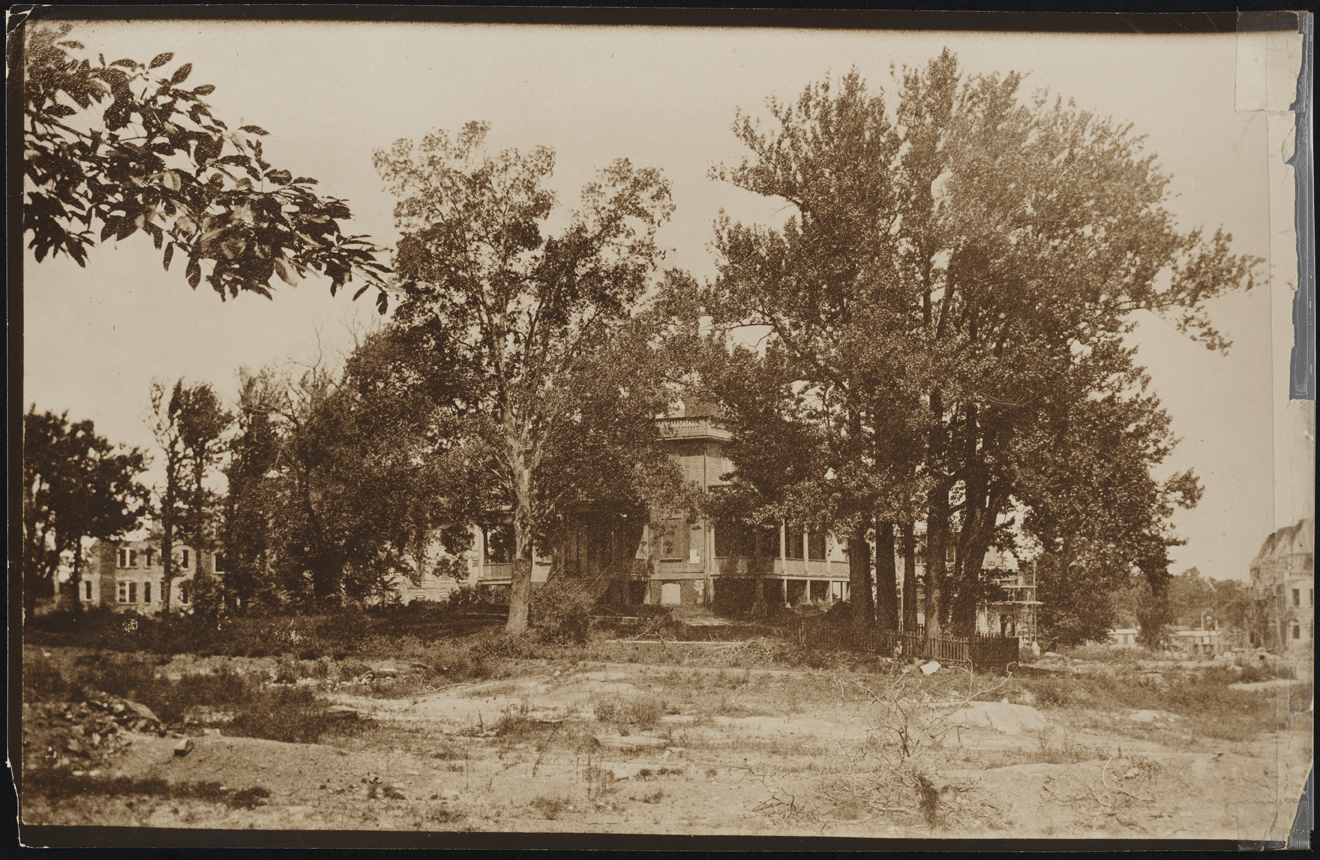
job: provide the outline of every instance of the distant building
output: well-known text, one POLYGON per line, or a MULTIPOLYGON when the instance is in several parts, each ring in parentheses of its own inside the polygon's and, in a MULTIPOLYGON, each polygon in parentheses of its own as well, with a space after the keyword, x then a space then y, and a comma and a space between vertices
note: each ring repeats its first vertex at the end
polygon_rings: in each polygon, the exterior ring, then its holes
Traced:
MULTIPOLYGON (((85 606, 104 606, 116 611, 134 611, 140 614, 159 615, 164 603, 164 567, 159 538, 138 540, 97 540, 90 546, 78 586, 78 599, 85 606)), ((188 545, 174 544, 175 576, 171 584, 171 608, 186 611, 191 607, 193 581, 198 572, 223 575, 222 557, 212 552, 198 552, 188 545)))
POLYGON ((1174 631, 1170 637, 1170 645, 1173 650, 1186 654, 1203 657, 1212 657, 1221 653, 1226 649, 1223 638, 1219 630, 1209 630, 1198 629, 1174 631))
POLYGON ((1274 623, 1267 639, 1252 643, 1281 653, 1306 651, 1313 647, 1314 613, 1314 520, 1305 517, 1294 525, 1278 530, 1267 538, 1250 566, 1250 580, 1253 597, 1272 606, 1274 623))
POLYGON ((1030 571, 1021 571, 1012 556, 1002 554, 991 548, 987 553, 982 566, 984 580, 999 591, 998 598, 981 602, 977 610, 977 631, 984 635, 1016 636, 1028 644, 1036 640, 1037 607, 1042 604, 1036 597, 1035 564, 1030 565, 1030 571))
POLYGON ((1134 648, 1137 646, 1138 628, 1120 628, 1111 630, 1108 634, 1107 644, 1125 648, 1134 648))

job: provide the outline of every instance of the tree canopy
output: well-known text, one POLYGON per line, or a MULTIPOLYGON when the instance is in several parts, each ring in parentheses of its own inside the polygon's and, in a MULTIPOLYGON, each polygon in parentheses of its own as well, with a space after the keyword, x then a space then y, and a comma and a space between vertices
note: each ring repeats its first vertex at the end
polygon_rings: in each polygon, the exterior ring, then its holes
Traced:
MULTIPOLYGON (((1125 473, 1111 478, 1136 497, 1111 528, 1145 547, 1137 563, 1158 585, 1172 503, 1194 503, 1194 480, 1186 475, 1160 490, 1149 476, 1167 451, 1166 415, 1141 391, 1132 353, 1124 344, 1138 313, 1155 313, 1214 350, 1229 346, 1204 313, 1209 298, 1253 285, 1254 258, 1232 255, 1226 233, 1180 232, 1167 207, 1167 180, 1130 128, 1044 96, 1023 97, 1018 74, 963 77, 948 50, 922 69, 903 70, 895 103, 869 93, 856 73, 807 88, 793 105, 770 101, 768 128, 740 114, 733 130, 752 153, 743 163, 714 173, 748 191, 786 201, 793 213, 781 230, 721 221, 716 240, 721 275, 698 296, 719 338, 741 326, 765 329, 765 362, 781 354, 795 398, 805 403, 795 414, 831 439, 829 469, 820 475, 857 510, 869 507, 898 522, 919 512, 927 525, 926 624, 932 635, 951 622, 957 632, 970 632, 983 588, 980 567, 989 547, 1011 541, 1007 518, 1014 502, 1043 507, 1039 460, 1047 450, 1080 450, 1082 440, 1062 448, 1094 398, 1137 426, 1108 440, 1118 448, 1099 455, 1125 459, 1125 473)), ((1084 487, 1088 476, 1075 471, 1059 480, 1084 487)))
POLYGON ((38 413, 33 405, 23 418, 23 606, 30 618, 40 592, 51 594, 63 552, 73 555, 75 578, 80 568, 82 538, 109 539, 136 528, 147 507, 148 492, 136 479, 146 467, 145 456, 138 450, 117 448, 95 433, 93 421, 68 422, 66 414, 38 413))
POLYGON ((668 184, 658 171, 617 160, 584 187, 579 207, 568 215, 566 227, 554 235, 546 230, 557 199, 544 185, 554 168, 554 152, 546 147, 489 154, 484 146, 490 129, 483 123, 469 123, 456 136, 437 130, 416 143, 402 140, 375 155, 376 167, 398 200, 394 217, 402 235, 393 264, 404 294, 392 325, 418 332, 434 363, 464 377, 480 410, 471 421, 471 438, 481 439, 497 467, 503 501, 512 512, 515 560, 508 629, 516 633, 526 628, 530 601, 533 545, 538 530, 538 478, 563 434, 570 432, 583 404, 583 385, 604 369, 594 361, 626 326, 661 256, 653 237, 672 209, 668 184))
POLYGON ((316 195, 314 178, 298 176, 265 161, 260 140, 269 133, 255 124, 232 128, 212 113, 206 99, 216 88, 209 84, 187 86, 193 66, 186 62, 165 73, 175 56, 164 52, 149 60, 88 58, 85 45, 69 37, 72 24, 38 24, 27 28, 23 70, 24 176, 23 229, 37 261, 65 254, 84 267, 91 247, 108 239, 123 240, 140 231, 150 237, 168 271, 176 252, 183 256, 184 276, 194 290, 204 280, 223 298, 251 292, 269 297, 276 278, 290 284, 314 272, 330 279, 332 295, 357 277, 362 283, 354 298, 375 286, 381 314, 388 306, 378 248, 366 237, 347 234, 340 228, 352 215, 344 200, 316 195))

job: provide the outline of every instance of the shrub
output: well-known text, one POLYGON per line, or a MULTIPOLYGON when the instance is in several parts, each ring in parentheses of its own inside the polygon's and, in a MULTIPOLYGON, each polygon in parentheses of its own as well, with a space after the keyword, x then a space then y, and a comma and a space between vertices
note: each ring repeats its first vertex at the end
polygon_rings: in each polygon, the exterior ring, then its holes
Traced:
POLYGON ((547 584, 533 594, 530 612, 530 622, 542 640, 547 642, 581 644, 588 640, 593 623, 592 616, 596 602, 595 595, 587 584, 562 579, 547 584))

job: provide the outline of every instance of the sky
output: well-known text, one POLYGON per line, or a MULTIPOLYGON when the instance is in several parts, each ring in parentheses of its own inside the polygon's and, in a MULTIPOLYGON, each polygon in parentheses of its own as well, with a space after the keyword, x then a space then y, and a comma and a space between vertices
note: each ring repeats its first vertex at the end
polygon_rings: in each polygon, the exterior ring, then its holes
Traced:
MULTIPOLYGON (((675 214, 658 236, 666 261, 701 278, 713 276, 712 225, 722 209, 735 219, 780 224, 788 216, 781 201, 764 200, 708 178, 711 166, 739 161, 745 152, 730 130, 738 109, 768 119, 765 99, 794 100, 808 84, 857 69, 872 90, 896 91, 890 66, 923 65, 948 45, 964 73, 1029 72, 1025 90, 1048 89, 1086 109, 1130 123, 1172 178, 1170 207, 1183 227, 1227 228, 1237 251, 1279 261, 1280 235, 1292 226, 1271 221, 1270 194, 1279 181, 1266 167, 1279 136, 1263 110, 1238 110, 1239 50, 1235 35, 1070 35, 719 28, 268 22, 117 22, 81 23, 72 35, 96 53, 145 61, 165 50, 194 65, 189 85, 215 84, 209 103, 231 126, 249 122, 266 128, 265 157, 277 166, 320 179, 322 193, 346 199, 356 215, 350 232, 371 234, 381 245, 393 245, 392 200, 371 165, 373 151, 438 128, 454 131, 471 119, 490 122, 492 149, 550 146, 558 153, 552 185, 567 206, 596 170, 618 157, 661 169, 672 183, 675 214)), ((114 442, 153 448, 145 417, 151 379, 207 381, 232 402, 238 369, 345 353, 356 333, 380 323, 369 294, 356 303, 316 279, 277 289, 273 301, 247 294, 226 302, 205 287, 191 292, 180 270, 165 274, 150 242, 139 235, 95 249, 86 270, 65 259, 35 263, 28 255, 24 287, 24 403, 94 421, 99 432, 114 442)), ((1207 490, 1199 506, 1175 519, 1187 545, 1173 551, 1175 573, 1195 565, 1204 576, 1239 579, 1276 522, 1276 415, 1285 400, 1287 346, 1270 328, 1289 297, 1295 269, 1267 265, 1263 286, 1212 303, 1212 321, 1235 344, 1227 356, 1206 351, 1157 318, 1138 319, 1139 360, 1145 364, 1182 440, 1163 473, 1195 468, 1207 490)))

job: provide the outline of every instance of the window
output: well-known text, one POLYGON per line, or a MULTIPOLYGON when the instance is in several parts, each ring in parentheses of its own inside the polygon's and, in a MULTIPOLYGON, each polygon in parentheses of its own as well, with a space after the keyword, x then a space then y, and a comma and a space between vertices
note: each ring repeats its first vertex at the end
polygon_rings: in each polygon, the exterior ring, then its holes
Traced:
POLYGON ((86 600, 92 600, 92 584, 90 580, 83 582, 85 597, 86 600))
POLYGON ((1292 626, 1292 637, 1295 641, 1300 639, 1300 627, 1297 623, 1292 626))
POLYGON ((1293 605, 1296 607, 1300 607, 1301 603, 1300 598, 1300 589, 1292 589, 1293 605))
POLYGON ((137 603, 137 583, 131 581, 127 583, 128 587, 128 598, 127 602, 132 603, 137 603))
POLYGON ((152 603, 152 584, 146 581, 143 585, 143 603, 152 603))
POLYGON ((799 526, 790 525, 787 526, 785 533, 786 541, 786 557, 789 559, 800 559, 804 558, 804 540, 803 529, 799 526))
POLYGON ((189 566, 190 560, 190 551, 186 548, 181 551, 181 568, 186 570, 189 566))
POLYGON ((511 523, 502 523, 485 527, 485 559, 487 563, 501 564, 513 562, 514 550, 513 529, 511 523))
POLYGON ((663 560, 679 560, 683 558, 680 543, 680 536, 684 533, 682 520, 677 518, 671 518, 657 525, 657 533, 659 544, 659 557, 663 560))
POLYGON ((774 558, 780 557, 780 541, 781 535, 778 526, 774 525, 768 525, 760 527, 760 551, 763 556, 774 558))
POLYGON ((122 568, 135 567, 137 562, 137 551, 134 549, 120 549, 118 552, 118 566, 122 568))
POLYGON ((822 532, 809 532, 807 539, 807 548, 808 558, 812 560, 824 560, 826 557, 826 535, 822 532))
POLYGON ((118 603, 128 603, 128 583, 124 581, 120 581, 118 584, 118 603))
POLYGON ((185 581, 179 582, 179 599, 181 604, 185 604, 189 602, 189 582, 185 581))
POLYGON ((154 550, 148 549, 144 551, 145 558, 144 563, 146 567, 151 567, 153 563, 154 550))
POLYGON ((213 555, 213 568, 216 573, 224 572, 223 559, 221 554, 218 553, 213 555))

